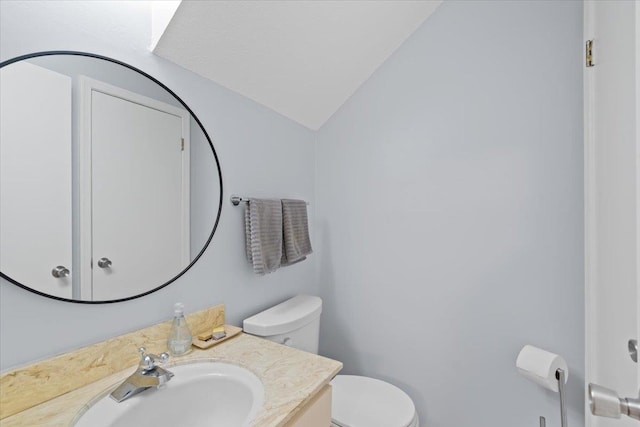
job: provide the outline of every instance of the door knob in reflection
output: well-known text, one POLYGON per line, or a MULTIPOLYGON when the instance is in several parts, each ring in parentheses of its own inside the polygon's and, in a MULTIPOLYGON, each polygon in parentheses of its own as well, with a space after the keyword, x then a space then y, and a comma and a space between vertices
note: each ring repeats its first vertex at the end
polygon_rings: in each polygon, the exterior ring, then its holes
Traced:
POLYGON ((70 270, 63 266, 58 266, 54 268, 53 268, 51 272, 52 276, 56 278, 63 278, 69 276, 70 272, 70 270))
POLYGON ((638 341, 635 339, 630 339, 628 342, 628 348, 629 354, 632 360, 637 363, 638 361, 638 341))
POLYGON ((99 267, 104 269, 106 268, 110 268, 112 265, 112 261, 105 257, 99 259, 97 264, 98 264, 99 267))

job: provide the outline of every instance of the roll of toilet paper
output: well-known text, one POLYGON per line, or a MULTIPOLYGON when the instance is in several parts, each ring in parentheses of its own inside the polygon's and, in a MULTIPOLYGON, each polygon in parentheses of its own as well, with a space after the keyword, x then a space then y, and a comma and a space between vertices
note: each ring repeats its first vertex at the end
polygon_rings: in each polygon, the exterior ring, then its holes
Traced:
POLYGON ((556 370, 563 369, 565 373, 565 384, 568 379, 569 373, 567 363, 561 356, 530 345, 525 345, 520 352, 517 358, 516 367, 521 374, 530 380, 552 391, 558 392, 558 381, 556 377, 556 370))

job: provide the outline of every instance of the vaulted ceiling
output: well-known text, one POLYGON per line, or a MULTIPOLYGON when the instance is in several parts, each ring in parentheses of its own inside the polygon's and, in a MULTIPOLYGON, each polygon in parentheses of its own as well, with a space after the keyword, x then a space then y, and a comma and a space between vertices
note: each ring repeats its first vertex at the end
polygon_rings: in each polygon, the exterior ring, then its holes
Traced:
POLYGON ((314 130, 318 129, 357 89, 434 11, 442 0, 403 1, 330 1, 326 0, 306 1, 193 1, 185 0, 180 5, 154 49, 154 53, 260 103, 314 130))

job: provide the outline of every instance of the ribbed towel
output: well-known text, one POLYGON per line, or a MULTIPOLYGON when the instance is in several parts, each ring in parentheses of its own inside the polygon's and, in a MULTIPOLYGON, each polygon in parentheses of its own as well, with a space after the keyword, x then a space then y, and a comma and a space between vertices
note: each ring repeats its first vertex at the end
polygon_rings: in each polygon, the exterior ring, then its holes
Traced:
POLYGON ((283 232, 282 205, 280 200, 274 199, 250 199, 245 211, 246 254, 249 261, 252 265, 253 269, 256 274, 263 275, 274 271, 280 267, 283 254, 283 232))
POLYGON ((295 263, 304 260, 312 251, 309 235, 308 225, 307 208, 306 201, 300 200, 282 199, 283 235, 283 243, 284 247, 282 261, 282 265, 286 265, 295 263))

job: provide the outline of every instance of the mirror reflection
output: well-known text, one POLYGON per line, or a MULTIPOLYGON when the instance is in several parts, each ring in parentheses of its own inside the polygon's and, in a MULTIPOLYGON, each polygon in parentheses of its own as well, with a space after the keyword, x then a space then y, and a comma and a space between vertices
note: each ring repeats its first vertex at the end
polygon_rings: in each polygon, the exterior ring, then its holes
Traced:
POLYGON ((105 58, 75 54, 46 54, 4 64, 0 70, 0 273, 11 282, 48 296, 83 302, 117 301, 143 295, 170 283, 199 257, 215 230, 220 211, 221 193, 221 176, 215 152, 206 134, 186 105, 150 78, 132 68, 105 58))

